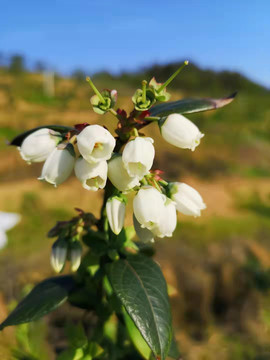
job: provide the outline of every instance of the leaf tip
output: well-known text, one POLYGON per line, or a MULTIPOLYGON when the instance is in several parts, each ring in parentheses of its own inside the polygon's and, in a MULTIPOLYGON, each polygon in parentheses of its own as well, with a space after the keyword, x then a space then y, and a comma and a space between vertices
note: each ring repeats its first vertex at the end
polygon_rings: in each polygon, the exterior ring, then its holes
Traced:
POLYGON ((214 104, 216 109, 219 108, 223 107, 231 103, 235 98, 238 92, 236 90, 235 92, 228 96, 217 100, 214 100, 214 104))

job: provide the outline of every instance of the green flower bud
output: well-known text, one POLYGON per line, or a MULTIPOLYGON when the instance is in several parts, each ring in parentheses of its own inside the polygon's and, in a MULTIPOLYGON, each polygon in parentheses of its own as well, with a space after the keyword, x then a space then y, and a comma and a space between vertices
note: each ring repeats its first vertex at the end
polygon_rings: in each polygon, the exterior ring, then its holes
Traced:
POLYGON ((101 95, 103 99, 103 102, 99 95, 95 95, 91 97, 90 101, 93 107, 93 109, 96 113, 101 114, 103 114, 110 110, 109 109, 113 108, 117 100, 117 91, 115 90, 109 91, 111 90, 103 90, 101 93, 101 95))
POLYGON ((156 79, 153 77, 149 83, 150 88, 154 91, 155 96, 156 100, 161 102, 165 102, 169 100, 171 96, 166 90, 166 88, 161 89, 163 84, 161 83, 157 83, 156 79))
POLYGON ((145 111, 147 110, 156 102, 155 95, 152 89, 149 88, 145 90, 145 97, 144 94, 144 90, 138 88, 132 98, 132 100, 135 106, 135 109, 139 111, 145 111))

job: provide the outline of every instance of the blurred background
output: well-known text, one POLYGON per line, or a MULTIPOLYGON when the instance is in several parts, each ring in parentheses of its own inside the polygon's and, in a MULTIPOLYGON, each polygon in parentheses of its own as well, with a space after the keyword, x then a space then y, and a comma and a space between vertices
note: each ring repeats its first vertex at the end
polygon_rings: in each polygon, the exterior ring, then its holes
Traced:
MULTIPOLYGON (((52 241, 45 236, 56 220, 66 220, 75 214, 74 206, 98 214, 102 193, 87 193, 73 176, 57 189, 36 179, 40 174, 42 164, 27 166, 16 149, 8 146, 8 141, 21 132, 36 126, 50 124, 102 123, 112 130, 116 121, 109 115, 100 117, 91 110, 89 100, 92 93, 85 79, 85 75, 92 75, 97 88, 118 89, 118 107, 132 108, 130 97, 143 79, 165 81, 186 58, 191 62, 169 88, 173 100, 185 97, 224 97, 238 90, 238 95, 232 104, 216 111, 187 116, 206 134, 200 146, 193 152, 176 148, 165 143, 154 123, 144 132, 155 139, 156 154, 155 167, 164 170, 166 179, 186 182, 200 192, 208 207, 197 220, 180 214, 177 230, 173 238, 156 241, 156 259, 161 265, 170 288, 176 337, 185 360, 208 360, 270 359, 270 116, 270 28, 269 24, 270 2, 266 0, 257 1, 245 0, 218 2, 213 0, 167 1, 163 3, 153 0, 137 2, 81 0, 74 1, 50 0, 43 2, 15 0, 1 3, 0 24, 0 211, 17 212, 22 215, 21 222, 8 233, 8 245, 0 251, 0 320, 4 319, 29 286, 53 274, 48 260, 52 241)), ((54 359, 54 352, 64 341, 60 330, 70 309, 63 308, 35 324, 6 329, 0 336, 0 359, 54 359), (34 357, 21 357, 24 350, 34 357)))

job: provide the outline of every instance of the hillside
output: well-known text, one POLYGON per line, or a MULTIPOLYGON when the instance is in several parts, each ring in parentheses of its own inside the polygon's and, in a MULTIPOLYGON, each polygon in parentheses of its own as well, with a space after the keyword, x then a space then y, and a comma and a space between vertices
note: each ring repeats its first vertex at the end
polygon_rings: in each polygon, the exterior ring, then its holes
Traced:
MULTIPOLYGON (((188 67, 184 69, 181 73, 173 82, 170 86, 171 89, 184 91, 186 93, 195 94, 205 94, 206 91, 209 96, 217 96, 236 91, 243 93, 256 94, 270 94, 270 90, 250 80, 244 76, 236 72, 226 71, 221 71, 219 72, 208 69, 204 70, 195 64, 191 62, 188 67)), ((96 80, 104 82, 113 80, 122 82, 129 86, 136 87, 138 83, 144 79, 150 80, 154 74, 159 82, 164 82, 180 67, 183 61, 162 65, 156 64, 142 69, 135 72, 122 72, 119 76, 114 76, 106 72, 102 72, 95 75, 96 80)))
MULTIPOLYGON (((232 103, 222 109, 188 116, 206 134, 199 147, 193 152, 169 146, 160 136, 158 127, 153 124, 144 132, 155 139, 156 156, 154 168, 165 169, 165 178, 186 182, 195 187, 202 195, 207 205, 207 209, 198 220, 180 215, 175 238, 158 241, 156 258, 161 264, 167 279, 172 286, 172 300, 176 337, 187 360, 216 360, 269 359, 270 312, 269 308, 270 228, 269 176, 270 172, 270 92, 261 86, 236 73, 207 71, 191 64, 179 76, 170 88, 173 100, 188 96, 220 97, 228 95, 238 89, 238 95, 232 103)), ((50 124, 102 123, 112 131, 115 127, 115 120, 110 114, 100 117, 91 110, 89 99, 92 93, 81 72, 67 78, 57 75, 55 79, 55 92, 52 97, 46 93, 43 74, 24 71, 15 71, 1 67, 0 75, 0 210, 20 212, 23 216, 18 227, 10 231, 8 247, 0 251, 0 318, 4 318, 8 304, 19 297, 25 285, 37 282, 52 273, 49 262, 49 255, 52 239, 46 239, 46 233, 56 220, 65 220, 74 215, 73 208, 78 207, 97 213, 100 205, 100 193, 86 192, 74 176, 56 189, 36 180, 40 173, 42 164, 27 166, 14 147, 9 147, 6 142, 20 132, 39 125, 50 124)), ((170 64, 165 66, 155 66, 133 73, 126 73, 116 76, 106 73, 99 73, 94 76, 96 87, 101 88, 117 88, 119 95, 117 106, 132 109, 132 104, 129 97, 140 84, 141 79, 155 76, 158 81, 165 80, 179 65, 170 64)), ((42 324, 38 323, 33 327, 29 342, 34 341, 33 332, 50 334, 48 340, 41 344, 39 350, 45 360, 53 359, 52 351, 62 346, 63 330, 66 314, 70 312, 70 308, 65 308, 58 313, 53 313, 42 324)), ((8 349, 22 346, 16 339, 15 329, 11 328, 0 334, 0 354, 2 360, 9 360, 8 349)), ((77 312, 72 318, 83 316, 77 312)))

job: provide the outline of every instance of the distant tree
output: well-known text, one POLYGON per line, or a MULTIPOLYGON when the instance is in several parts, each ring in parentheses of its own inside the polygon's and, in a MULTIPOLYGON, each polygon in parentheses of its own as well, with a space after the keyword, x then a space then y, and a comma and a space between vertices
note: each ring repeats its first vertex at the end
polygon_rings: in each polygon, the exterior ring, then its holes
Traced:
POLYGON ((72 72, 71 76, 74 80, 78 82, 81 82, 85 81, 86 77, 86 73, 82 70, 81 69, 77 69, 72 72))
POLYGON ((45 63, 41 61, 37 61, 34 66, 34 70, 39 73, 41 73, 45 70, 46 70, 47 67, 45 63))
POLYGON ((24 72, 25 70, 25 61, 23 56, 21 55, 16 55, 18 54, 11 56, 9 66, 9 71, 14 74, 19 74, 24 72))
POLYGON ((0 53, 0 67, 4 67, 6 65, 5 58, 4 54, 1 52, 0 53))

